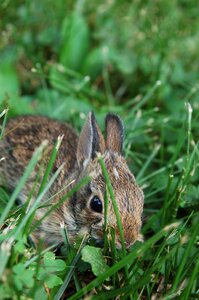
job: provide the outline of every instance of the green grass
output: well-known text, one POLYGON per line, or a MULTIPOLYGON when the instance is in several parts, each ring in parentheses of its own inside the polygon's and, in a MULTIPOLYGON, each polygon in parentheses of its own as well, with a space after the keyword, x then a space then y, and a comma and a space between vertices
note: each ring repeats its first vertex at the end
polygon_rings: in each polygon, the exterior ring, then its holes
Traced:
MULTIPOLYGON (((65 244, 61 254, 55 257, 51 249, 35 249, 28 240, 28 236, 32 229, 32 217, 41 200, 59 174, 60 168, 48 182, 48 178, 59 147, 54 148, 35 203, 27 215, 24 208, 16 205, 15 201, 30 173, 40 156, 44 145, 35 153, 18 185, 12 194, 7 193, 6 187, 0 187, 0 218, 1 222, 0 243, 0 299, 80 299, 84 297, 90 299, 199 299, 199 256, 197 247, 199 231, 198 219, 199 195, 199 145, 198 141, 199 101, 198 60, 199 44, 197 8, 198 4, 196 0, 186 1, 171 1, 167 0, 151 2, 137 1, 66 1, 62 0, 26 1, 8 1, 1 2, 0 19, 0 26, 2 33, 0 44, 0 114, 1 123, 0 139, 4 139, 4 132, 8 118, 23 114, 42 114, 71 123, 79 132, 89 111, 93 110, 102 129, 104 118, 109 111, 118 113, 124 121, 125 129, 124 154, 133 173, 144 190, 145 200, 142 232, 144 236, 144 243, 137 242, 128 251, 124 247, 118 251, 111 242, 109 251, 106 238, 104 250, 87 244, 87 237, 73 246, 68 244, 66 229, 62 228, 65 244)), ((106 178, 107 190, 115 204, 114 195, 102 161, 101 165, 106 178)), ((59 201, 64 201, 90 179, 86 178, 59 201)), ((29 202, 34 191, 30 191, 29 202)), ((119 229, 122 241, 122 228, 119 229)), ((116 218, 120 227, 120 219, 116 218)), ((110 232, 114 240, 114 232, 110 232)))

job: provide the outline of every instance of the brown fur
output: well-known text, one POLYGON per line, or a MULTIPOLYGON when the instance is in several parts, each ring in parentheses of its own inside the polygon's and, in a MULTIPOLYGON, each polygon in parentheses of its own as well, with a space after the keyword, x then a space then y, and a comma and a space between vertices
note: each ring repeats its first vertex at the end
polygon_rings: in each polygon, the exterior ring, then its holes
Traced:
MULTIPOLYGON (((134 176, 130 171, 122 154, 123 138, 123 126, 119 117, 113 114, 108 114, 106 118, 106 133, 107 139, 105 140, 95 120, 94 114, 90 113, 80 135, 79 139, 74 131, 69 125, 40 116, 31 116, 16 118, 10 121, 7 125, 5 134, 3 139, 0 143, 0 157, 6 157, 0 163, 0 183, 6 185, 10 190, 14 189, 18 181, 29 161, 36 147, 40 145, 43 140, 48 140, 48 148, 43 159, 44 165, 48 161, 52 149, 59 135, 65 134, 55 162, 53 172, 64 162, 65 164, 58 179, 54 182, 44 201, 66 186, 65 190, 52 198, 51 205, 58 202, 61 197, 86 175, 90 175, 92 178, 89 184, 80 189, 72 198, 66 201, 51 213, 34 232, 34 239, 37 240, 43 238, 47 245, 63 243, 63 238, 60 231, 60 225, 65 224, 71 242, 75 241, 76 237, 81 234, 90 233, 92 237, 99 241, 103 241, 103 213, 93 211, 90 206, 90 202, 93 196, 97 196, 103 203, 106 188, 104 179, 100 165, 96 153, 100 152, 104 160, 113 188, 123 228, 126 246, 128 247, 139 238, 139 234, 141 226, 141 219, 143 207, 143 193, 136 183, 134 176)), ((116 219, 111 200, 109 198, 108 211, 108 226, 115 228, 116 232, 116 244, 120 247, 120 239, 116 219)), ((37 170, 35 170, 25 186, 20 196, 21 201, 24 203, 29 194, 36 175, 37 170)), ((48 208, 38 208, 35 219, 40 219, 48 208)))

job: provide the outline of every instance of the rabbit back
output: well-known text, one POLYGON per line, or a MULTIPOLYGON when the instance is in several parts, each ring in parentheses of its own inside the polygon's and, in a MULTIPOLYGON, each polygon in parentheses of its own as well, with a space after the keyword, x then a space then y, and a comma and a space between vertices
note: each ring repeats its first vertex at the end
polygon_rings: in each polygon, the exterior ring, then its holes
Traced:
MULTIPOLYGON (((67 177, 74 168, 76 160, 76 151, 78 138, 74 130, 67 124, 41 116, 25 116, 12 119, 7 123, 3 138, 0 142, 0 182, 1 186, 4 182, 8 189, 12 190, 16 185, 19 179, 22 175, 32 156, 34 151, 44 140, 48 141, 47 151, 45 151, 45 156, 44 160, 48 163, 53 147, 55 146, 58 136, 64 136, 53 167, 54 172, 63 163, 65 164, 63 177, 67 177)), ((36 173, 35 171, 29 181, 34 181, 35 179, 36 173)))

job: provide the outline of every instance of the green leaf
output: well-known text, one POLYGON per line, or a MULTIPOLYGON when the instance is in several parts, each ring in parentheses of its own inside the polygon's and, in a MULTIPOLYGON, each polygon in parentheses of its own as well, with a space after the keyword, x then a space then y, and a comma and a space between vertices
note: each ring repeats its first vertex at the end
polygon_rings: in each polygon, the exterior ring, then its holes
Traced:
POLYGON ((85 75, 89 75, 93 80, 101 73, 104 65, 103 50, 102 48, 95 48, 89 52, 83 65, 83 72, 85 75))
POLYGON ((109 268, 104 259, 102 254, 102 250, 99 248, 87 245, 87 246, 84 247, 82 251, 82 260, 89 263, 91 265, 92 271, 94 275, 98 276, 108 270, 109 268))
POLYGON ((25 250, 25 246, 23 242, 19 241, 15 244, 15 246, 14 247, 16 252, 21 253, 23 254, 25 250))
POLYGON ((25 269, 25 268, 24 264, 20 263, 16 265, 13 267, 13 272, 16 274, 20 274, 24 273, 25 269))
POLYGON ((9 299, 14 299, 14 295, 15 297, 13 289, 10 288, 8 284, 8 281, 7 283, 1 284, 0 287, 0 300, 9 299))
POLYGON ((30 104, 27 98, 26 97, 22 97, 14 96, 8 99, 8 105, 10 109, 10 115, 12 114, 14 115, 29 114, 33 113, 33 109, 30 104))
POLYGON ((13 267, 13 272, 15 273, 14 278, 15 283, 18 289, 21 290, 24 285, 30 288, 33 287, 34 283, 34 279, 33 278, 34 274, 34 270, 30 269, 31 268, 26 269, 24 265, 21 262, 13 267))
MULTIPOLYGON (((53 268, 53 271, 63 270, 63 266, 62 268, 61 266, 59 270, 59 265, 57 269, 53 266, 54 267, 49 266, 48 263, 50 264, 50 260, 53 264, 53 260, 50 259, 54 256, 50 254, 51 255, 46 255, 50 257, 49 261, 46 257, 45 259, 48 266, 46 267, 48 268, 40 268, 38 273, 37 275, 37 279, 43 282, 44 280, 46 284, 49 288, 55 287, 53 286, 60 285, 62 283, 62 279, 57 276, 57 275, 50 273, 52 270, 53 268)), ((65 269, 65 264, 64 267, 65 269)), ((55 260, 54 261, 55 263, 55 260)))
POLYGON ((47 270, 42 267, 40 267, 38 272, 37 275, 37 279, 40 280, 45 280, 48 275, 46 271, 47 270))
POLYGON ((60 62, 65 66, 74 70, 78 70, 81 67, 87 53, 89 46, 89 31, 87 23, 85 19, 81 13, 77 9, 71 16, 70 18, 66 18, 63 24, 62 31, 62 48, 60 52, 60 62))
POLYGON ((48 265, 50 263, 55 260, 55 254, 52 252, 46 252, 44 256, 44 265, 48 265))
POLYGON ((34 277, 33 279, 34 271, 35 270, 27 269, 24 273, 22 279, 23 277, 23 281, 26 286, 30 288, 33 287, 34 283, 34 277))
POLYGON ((66 267, 66 265, 64 261, 60 259, 55 259, 55 254, 51 252, 47 252, 44 256, 44 264, 45 268, 49 271, 61 271, 65 269, 66 267))
POLYGON ((50 275, 49 275, 47 279, 46 278, 45 283, 48 287, 49 288, 53 288, 55 286, 61 285, 63 282, 61 278, 56 275, 52 274, 50 275))
POLYGON ((35 297, 34 298, 35 300, 38 299, 46 300, 49 299, 43 286, 42 285, 38 287, 35 293, 35 297))
POLYGON ((9 63, 5 64, 0 64, 0 103, 4 100, 17 96, 19 92, 19 84, 16 71, 14 67, 10 64, 9 63))
POLYGON ((20 292, 22 290, 23 286, 23 282, 19 276, 14 276, 14 282, 16 287, 20 292))

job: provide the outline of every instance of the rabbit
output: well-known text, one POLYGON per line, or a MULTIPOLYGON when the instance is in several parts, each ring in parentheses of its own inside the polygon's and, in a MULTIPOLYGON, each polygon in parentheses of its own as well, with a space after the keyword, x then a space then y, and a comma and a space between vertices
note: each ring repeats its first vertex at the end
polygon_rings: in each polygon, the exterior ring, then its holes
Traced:
MULTIPOLYGON (((69 242, 74 243, 78 237, 87 234, 99 244, 103 244, 104 226, 104 198, 106 186, 102 170, 99 161, 99 155, 101 155, 107 169, 114 193, 123 229, 125 243, 125 247, 129 248, 136 240, 141 240, 141 236, 140 231, 142 223, 142 216, 144 200, 143 191, 137 184, 134 176, 129 169, 126 161, 123 155, 123 148, 124 130, 122 121, 119 116, 113 113, 107 113, 105 120, 105 139, 97 123, 94 113, 90 112, 79 136, 70 125, 42 116, 26 116, 13 118, 7 123, 3 138, 0 142, 0 185, 4 185, 7 189, 11 191, 17 186, 19 178, 21 177, 32 156, 35 149, 41 144, 43 140, 48 140, 48 146, 43 161, 47 163, 52 149, 56 142, 58 136, 63 135, 63 139, 56 158, 51 175, 64 163, 64 167, 44 198, 42 203, 51 197, 50 204, 52 206, 58 202, 63 196, 83 178, 88 175, 91 176, 90 182, 81 188, 48 215, 34 231, 31 237, 36 245, 43 239, 46 246, 57 245, 63 244, 64 240, 60 227, 64 225, 67 231, 69 242), (67 187, 62 192, 58 193, 63 187, 67 187)), ((107 226, 115 228, 115 242, 116 246, 121 248, 121 241, 116 218, 110 197, 108 195, 107 226)), ((20 194, 19 199, 23 204, 27 199, 35 180, 38 170, 39 169, 35 168, 20 194)), ((34 219, 39 220, 50 207, 39 207, 36 211, 34 219)))

